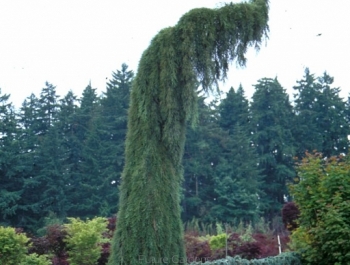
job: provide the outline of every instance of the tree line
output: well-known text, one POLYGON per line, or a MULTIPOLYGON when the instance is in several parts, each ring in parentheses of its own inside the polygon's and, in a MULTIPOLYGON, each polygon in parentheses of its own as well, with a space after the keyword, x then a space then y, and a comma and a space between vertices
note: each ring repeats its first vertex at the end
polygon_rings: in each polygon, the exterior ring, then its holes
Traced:
MULTIPOLYGON (((198 97, 198 118, 195 126, 188 125, 183 163, 184 177, 182 188, 182 218, 184 222, 196 219, 205 222, 235 222, 235 220, 254 221, 262 217, 270 220, 279 215, 283 203, 292 199, 288 192, 287 184, 292 182, 296 175, 294 164, 305 156, 305 151, 317 150, 328 157, 347 152, 350 114, 349 100, 342 99, 339 95, 340 89, 333 86, 333 77, 325 73, 318 78, 306 68, 304 76, 293 87, 295 92, 291 99, 277 79, 263 78, 257 81, 252 99, 247 100, 243 87, 231 88, 222 99, 218 96, 207 104, 205 95, 198 97)), ((98 95, 95 89, 88 85, 79 98, 71 91, 63 97, 58 96, 54 85, 47 82, 39 96, 33 94, 26 98, 18 111, 10 101, 10 95, 0 94, 0 224, 21 227, 34 231, 41 227, 53 216, 60 220, 70 217, 91 218, 95 216, 111 216, 118 211, 118 187, 124 163, 124 155, 130 92, 134 74, 124 63, 120 70, 114 71, 102 95, 98 95)))

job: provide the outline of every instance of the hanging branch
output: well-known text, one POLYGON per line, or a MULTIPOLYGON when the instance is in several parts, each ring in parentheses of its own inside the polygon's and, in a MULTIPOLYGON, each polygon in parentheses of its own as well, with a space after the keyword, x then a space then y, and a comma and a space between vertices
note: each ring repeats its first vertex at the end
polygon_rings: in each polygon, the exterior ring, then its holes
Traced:
POLYGON ((196 108, 197 90, 200 86, 206 92, 212 90, 219 80, 225 79, 230 63, 235 60, 240 65, 245 65, 246 61, 245 54, 249 46, 259 48, 263 38, 268 36, 268 0, 254 0, 247 3, 227 4, 217 9, 200 8, 192 10, 183 16, 175 26, 164 29, 158 33, 142 56, 132 88, 126 144, 126 159, 120 189, 120 200, 117 229, 113 240, 109 265, 134 264, 183 264, 185 259, 183 239, 183 230, 180 215, 180 192, 183 175, 182 160, 185 138, 186 121, 195 121, 197 113, 196 108))

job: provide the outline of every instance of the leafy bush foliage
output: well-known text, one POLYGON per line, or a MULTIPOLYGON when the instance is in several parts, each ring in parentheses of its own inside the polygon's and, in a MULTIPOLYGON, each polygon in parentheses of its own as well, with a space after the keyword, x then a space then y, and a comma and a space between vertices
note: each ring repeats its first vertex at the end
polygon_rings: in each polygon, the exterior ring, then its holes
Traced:
MULTIPOLYGON (((110 240, 116 227, 116 217, 106 218, 97 218, 83 222, 79 219, 70 218, 70 223, 66 225, 61 225, 57 224, 48 226, 40 231, 46 231, 45 235, 41 237, 33 237, 28 239, 24 245, 22 259, 16 263, 8 263, 19 265, 72 265, 76 264, 83 265, 107 265, 110 252, 110 240), (28 249, 28 255, 26 255, 28 249)), ((213 232, 216 235, 210 236, 211 235, 201 236, 198 229, 189 229, 185 234, 185 242, 187 263, 198 262, 202 263, 210 261, 215 262, 222 262, 226 255, 226 237, 228 246, 227 252, 228 256, 235 257, 234 262, 260 262, 261 258, 278 255, 277 239, 270 230, 253 228, 241 223, 236 227, 226 227, 227 234, 223 232, 223 227, 216 223, 216 228, 204 230, 213 232)), ((288 237, 280 237, 284 251, 288 240, 288 237)), ((10 229, 15 234, 25 236, 20 229, 10 229)), ((260 263, 241 263, 244 264, 262 264, 260 263)))
POLYGON ((101 253, 99 259, 97 261, 97 265, 103 265, 107 264, 110 253, 110 246, 111 246, 110 242, 106 242, 108 243, 102 243, 101 248, 101 253))
MULTIPOLYGON (((264 258, 272 256, 275 256, 279 254, 278 244, 278 240, 276 235, 274 234, 254 234, 253 237, 256 242, 259 242, 260 247, 261 251, 259 258, 264 258)), ((282 251, 288 251, 289 249, 288 244, 290 240, 288 235, 283 235, 283 233, 280 237, 280 239, 282 251)))
MULTIPOLYGON (((73 232, 74 229, 68 230, 72 233, 68 235, 67 225, 53 224, 41 229, 42 232, 46 231, 45 235, 41 237, 31 236, 28 253, 39 255, 46 255, 51 257, 51 265, 69 265, 73 264, 68 261, 68 251, 71 256, 73 252, 72 245, 67 244, 71 236, 81 237, 81 240, 85 240, 89 232, 83 233, 84 225, 81 225, 81 230, 77 229, 73 232)), ((101 221, 104 225, 105 229, 101 232, 102 228, 102 224, 98 226, 99 228, 95 230, 98 238, 102 238, 96 246, 100 251, 97 263, 92 263, 99 265, 106 265, 110 254, 110 240, 116 227, 116 217, 111 217, 106 220, 101 218, 106 221, 101 221)), ((93 225, 95 220, 94 219, 90 221, 87 221, 88 225, 93 225)), ((73 218, 74 222, 83 223, 85 222, 73 218)), ((78 249, 82 249, 83 244, 78 247, 78 249)), ((87 229, 91 232, 95 229, 87 229)), ((96 250, 96 257, 98 256, 96 250)), ((31 259, 35 260, 32 256, 31 259)), ((30 264, 29 260, 27 264, 30 264)), ((72 224, 71 222, 68 226, 72 224)))
MULTIPOLYGON (((277 256, 279 253, 278 242, 277 237, 272 230, 267 229, 265 224, 260 223, 259 227, 239 223, 237 227, 226 226, 227 236, 223 233, 213 236, 200 236, 201 231, 192 228, 186 231, 185 238, 187 259, 191 261, 212 261, 220 259, 224 259, 227 255, 232 257, 237 256, 249 260, 256 259, 260 259, 272 256, 277 256), (226 251, 226 236, 227 238, 227 254, 226 251)), ((280 235, 280 240, 283 252, 284 251, 288 250, 289 237, 287 231, 286 231, 280 235)), ((224 230, 216 229, 216 233, 224 230)))
POLYGON ((291 231, 295 230, 298 226, 297 224, 297 220, 300 214, 300 212, 295 202, 288 202, 283 206, 282 211, 282 220, 284 225, 287 230, 291 231))
POLYGON ((25 234, 21 233, 17 233, 15 229, 10 227, 4 227, 0 226, 0 264, 13 265, 17 265, 21 263, 25 258, 26 253, 27 255, 27 246, 29 239, 25 234))
POLYGON ((216 250, 222 248, 224 248, 226 245, 227 235, 224 233, 222 233, 215 236, 212 236, 209 241, 210 247, 212 250, 216 250))
POLYGON ((32 244, 28 251, 31 253, 36 253, 40 255, 45 254, 52 253, 56 256, 61 256, 64 251, 65 253, 66 244, 64 241, 67 236, 67 232, 62 225, 55 224, 50 226, 46 227, 46 235, 45 235, 41 237, 32 237, 30 240, 32 244))
POLYGON ((38 256, 40 255, 33 253, 29 255, 27 255, 23 258, 25 259, 18 265, 50 265, 53 264, 49 261, 47 256, 45 255, 38 256))
POLYGON ((106 229, 103 233, 103 238, 107 239, 105 243, 102 244, 102 248, 100 257, 98 260, 98 261, 97 265, 106 265, 108 261, 108 259, 110 255, 110 250, 111 244, 110 240, 112 239, 114 232, 116 228, 117 219, 116 216, 112 216, 114 217, 107 218, 107 231, 106 229))
POLYGON ((35 237, 30 238, 30 243, 31 243, 28 249, 28 253, 30 254, 35 253, 39 255, 41 255, 48 254, 50 251, 50 244, 46 237, 46 236, 41 237, 37 237, 33 236, 35 237))
POLYGON ((318 153, 306 154, 306 156, 299 165, 297 170, 299 179, 296 184, 290 186, 290 190, 300 211, 299 226, 292 234, 292 242, 291 246, 302 254, 303 264, 317 264, 321 265, 336 264, 350 264, 350 156, 332 157, 328 159, 324 158, 318 153))
POLYGON ((67 244, 69 258, 68 259, 70 265, 95 265, 101 254, 102 244, 107 242, 107 239, 103 239, 102 234, 106 232, 107 222, 107 218, 97 217, 91 220, 83 221, 79 219, 73 218, 67 218, 71 222, 65 225, 68 235, 64 240, 67 244))
POLYGON ((46 231, 45 235, 41 237, 33 237, 30 239, 31 245, 29 248, 29 253, 35 253, 40 255, 47 254, 51 256, 53 265, 68 265, 68 260, 67 262, 68 255, 66 251, 66 244, 65 239, 67 236, 67 232, 63 226, 58 224, 48 226, 41 231, 46 231))
POLYGON ((233 253, 241 257, 242 258, 250 260, 261 256, 261 248, 259 243, 257 242, 245 242, 245 243, 239 246, 235 249, 234 249, 233 253))
POLYGON ((199 237, 194 233, 186 233, 185 236, 185 241, 186 253, 187 261, 191 262, 194 261, 199 261, 204 262, 209 259, 212 255, 211 253, 211 249, 209 243, 207 239, 199 237))

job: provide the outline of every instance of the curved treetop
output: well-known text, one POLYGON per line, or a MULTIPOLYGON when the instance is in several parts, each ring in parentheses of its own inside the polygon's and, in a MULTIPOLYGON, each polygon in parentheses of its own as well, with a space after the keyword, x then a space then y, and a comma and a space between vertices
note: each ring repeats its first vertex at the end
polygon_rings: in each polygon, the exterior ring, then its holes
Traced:
POLYGON ((120 190, 118 224, 113 241, 109 265, 161 263, 172 264, 182 264, 181 260, 175 262, 174 257, 182 259, 185 255, 184 251, 180 204, 180 190, 183 173, 181 164, 185 140, 186 120, 196 121, 197 111, 197 89, 201 86, 204 91, 210 91, 217 82, 226 78, 229 65, 235 59, 239 65, 246 65, 245 52, 249 46, 259 47, 263 38, 268 36, 268 0, 253 0, 248 3, 228 4, 216 9, 201 8, 192 10, 183 16, 175 26, 161 30, 154 38, 143 54, 132 87, 128 121, 128 129, 126 143, 125 163, 120 190), (164 262, 165 257, 169 262, 164 262))

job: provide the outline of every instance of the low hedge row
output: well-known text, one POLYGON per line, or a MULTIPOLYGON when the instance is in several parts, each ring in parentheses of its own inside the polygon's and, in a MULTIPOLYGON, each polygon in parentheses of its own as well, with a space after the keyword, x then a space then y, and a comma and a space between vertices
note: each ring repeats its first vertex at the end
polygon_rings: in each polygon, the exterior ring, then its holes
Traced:
POLYGON ((242 259, 242 258, 238 256, 234 257, 226 257, 228 258, 212 261, 207 261, 203 263, 201 262, 193 262, 189 264, 192 265, 302 265, 299 257, 296 253, 292 252, 285 252, 277 256, 264 258, 260 259, 250 259, 252 260, 242 259))

